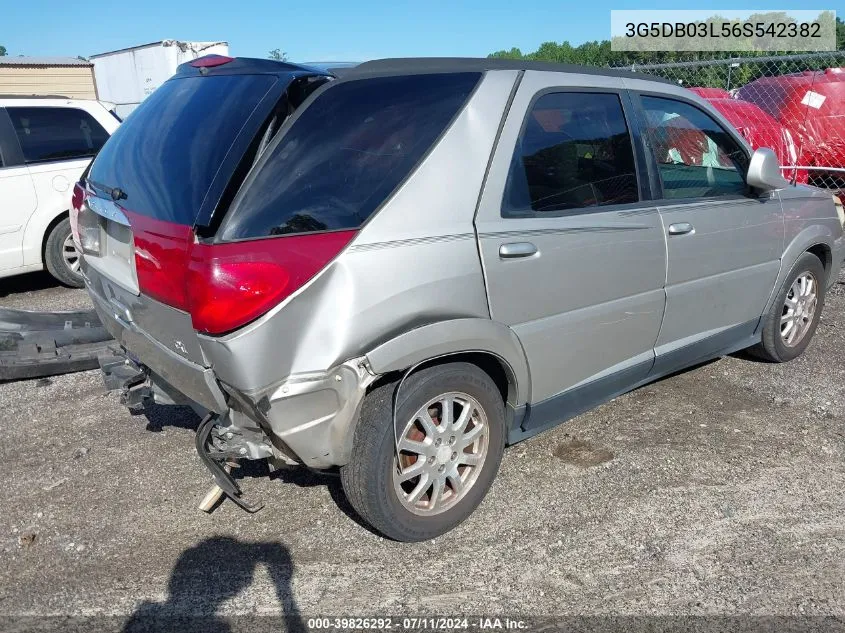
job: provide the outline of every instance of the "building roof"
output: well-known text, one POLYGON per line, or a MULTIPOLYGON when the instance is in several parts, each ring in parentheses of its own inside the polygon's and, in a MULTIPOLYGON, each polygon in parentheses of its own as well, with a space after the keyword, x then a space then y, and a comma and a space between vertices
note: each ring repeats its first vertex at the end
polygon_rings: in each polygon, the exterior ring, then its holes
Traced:
POLYGON ((662 77, 613 68, 510 59, 494 58, 391 58, 368 61, 351 68, 340 68, 335 74, 342 77, 370 74, 406 74, 440 72, 481 72, 493 70, 529 70, 573 73, 639 79, 676 85, 675 83, 662 77))
POLYGON ((191 50, 197 53, 217 45, 223 45, 228 46, 228 41, 189 41, 170 39, 166 39, 157 41, 114 50, 91 55, 89 58, 93 60, 97 58, 158 46, 164 47, 175 46, 181 49, 182 51, 191 50))
POLYGON ((0 56, 0 66, 17 66, 40 67, 63 66, 92 66, 91 62, 72 57, 41 57, 19 56, 0 56))

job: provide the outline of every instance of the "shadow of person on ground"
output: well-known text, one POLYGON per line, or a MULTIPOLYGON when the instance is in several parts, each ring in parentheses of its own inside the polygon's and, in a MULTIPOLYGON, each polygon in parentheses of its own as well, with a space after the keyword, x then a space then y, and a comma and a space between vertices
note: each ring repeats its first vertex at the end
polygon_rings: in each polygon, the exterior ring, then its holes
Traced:
POLYGON ((258 632, 267 631, 305 631, 304 625, 291 591, 291 580, 294 568, 288 548, 278 542, 266 542, 250 543, 227 537, 212 537, 181 553, 173 568, 168 585, 168 596, 165 602, 146 601, 140 604, 124 624, 123 633, 152 633, 176 631, 183 633, 227 633, 243 630, 258 632), (281 615, 242 615, 229 617, 216 614, 221 605, 251 585, 254 579, 255 571, 260 565, 266 568, 274 586, 275 594, 281 609, 281 615))

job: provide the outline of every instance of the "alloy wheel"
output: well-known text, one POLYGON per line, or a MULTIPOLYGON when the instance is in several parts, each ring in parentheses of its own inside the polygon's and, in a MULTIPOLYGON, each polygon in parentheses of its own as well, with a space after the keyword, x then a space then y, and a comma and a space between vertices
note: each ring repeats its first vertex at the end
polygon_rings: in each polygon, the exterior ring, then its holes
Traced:
POLYGON ((80 268, 80 257, 73 240, 72 235, 68 235, 64 241, 62 247, 62 254, 63 260, 67 268, 73 273, 78 275, 80 268))
POLYGON ((415 515, 434 515, 445 511, 461 501, 476 482, 488 453, 489 427, 486 414, 477 399, 463 392, 450 392, 434 398, 420 408, 397 435, 397 454, 394 460, 394 489, 402 505, 415 515))
POLYGON ((781 337, 784 344, 789 347, 793 347, 799 344, 806 335, 812 324, 818 301, 818 282, 815 276, 810 272, 804 272, 796 278, 789 290, 784 304, 781 319, 781 337))

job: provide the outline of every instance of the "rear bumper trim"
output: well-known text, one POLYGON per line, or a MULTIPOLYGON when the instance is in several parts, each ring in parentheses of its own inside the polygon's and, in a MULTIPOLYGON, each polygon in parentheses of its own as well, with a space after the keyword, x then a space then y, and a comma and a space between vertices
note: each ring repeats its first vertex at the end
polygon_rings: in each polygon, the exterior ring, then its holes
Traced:
POLYGON ((155 379, 163 381, 174 390, 206 410, 222 414, 228 410, 227 398, 219 385, 212 369, 202 367, 180 356, 149 336, 133 322, 128 323, 118 319, 109 303, 93 290, 89 283, 88 289, 96 310, 107 330, 116 340, 133 358, 137 359, 155 375, 155 379))

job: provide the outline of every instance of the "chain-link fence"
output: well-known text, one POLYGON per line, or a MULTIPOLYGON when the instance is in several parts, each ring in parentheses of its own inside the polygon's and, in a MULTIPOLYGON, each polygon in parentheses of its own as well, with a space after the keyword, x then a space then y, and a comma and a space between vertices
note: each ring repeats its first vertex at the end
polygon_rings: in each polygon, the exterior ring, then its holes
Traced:
POLYGON ((693 90, 708 100, 738 129, 754 148, 769 147, 775 151, 787 177, 796 181, 845 193, 845 51, 759 57, 744 57, 716 60, 632 66, 632 70, 661 76, 693 90))

